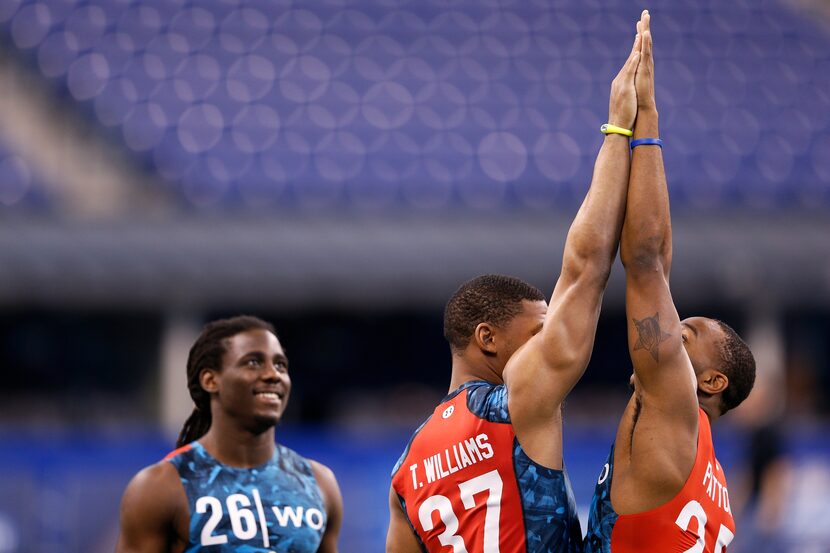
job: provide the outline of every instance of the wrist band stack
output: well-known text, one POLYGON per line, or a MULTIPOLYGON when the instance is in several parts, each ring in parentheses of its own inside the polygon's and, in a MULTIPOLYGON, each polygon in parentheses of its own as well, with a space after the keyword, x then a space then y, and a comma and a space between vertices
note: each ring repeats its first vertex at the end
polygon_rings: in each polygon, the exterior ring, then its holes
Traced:
MULTIPOLYGON (((629 137, 633 137, 633 132, 634 131, 606 123, 601 126, 600 130, 604 135, 613 134, 620 134, 629 137)), ((659 146, 662 150, 663 142, 660 138, 639 138, 637 139, 631 140, 630 145, 631 150, 638 146, 649 145, 654 145, 659 146)))
POLYGON ((605 123, 601 126, 600 131, 604 134, 618 134, 630 137, 633 136, 633 131, 628 129, 605 123))
POLYGON ((632 151, 636 146, 649 145, 654 145, 658 146, 662 149, 663 145, 663 141, 658 138, 640 138, 630 141, 630 147, 632 151))

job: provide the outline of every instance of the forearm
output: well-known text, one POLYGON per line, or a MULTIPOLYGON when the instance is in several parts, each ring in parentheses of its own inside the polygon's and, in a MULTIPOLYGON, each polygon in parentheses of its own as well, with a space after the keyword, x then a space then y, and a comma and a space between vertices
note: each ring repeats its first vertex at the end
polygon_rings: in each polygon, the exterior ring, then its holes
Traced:
MULTIPOLYGON (((632 155, 630 178, 626 208, 626 216, 621 239, 621 260, 628 271, 640 269, 651 271, 660 269, 667 275, 670 269, 671 257, 671 228, 668 193, 661 147, 650 145, 634 147, 632 155)), ((639 112, 634 130, 634 138, 659 138, 658 114, 655 108, 639 112)))
POLYGON ((605 139, 596 160, 591 184, 588 192, 569 230, 565 245, 563 260, 563 274, 581 273, 586 270, 592 270, 600 275, 605 274, 606 279, 614 260, 622 226, 629 176, 630 162, 628 137, 616 134, 608 134, 605 139))

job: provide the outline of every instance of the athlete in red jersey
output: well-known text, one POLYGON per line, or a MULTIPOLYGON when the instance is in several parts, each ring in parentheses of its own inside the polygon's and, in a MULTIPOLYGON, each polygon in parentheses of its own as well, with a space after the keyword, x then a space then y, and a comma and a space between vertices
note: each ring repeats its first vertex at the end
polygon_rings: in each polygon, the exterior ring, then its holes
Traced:
POLYGON ((727 325, 715 320, 697 317, 680 321, 668 285, 672 249, 669 204, 660 145, 637 145, 637 138, 658 138, 658 123, 654 92, 652 45, 649 14, 645 11, 637 30, 643 35, 641 60, 636 75, 638 110, 634 133, 631 175, 620 249, 626 272, 626 301, 630 355, 635 369, 630 382, 635 390, 620 423, 612 452, 600 475, 591 508, 585 553, 725 553, 735 534, 725 477, 712 448, 710 422, 741 403, 751 391, 755 375, 755 362, 746 344, 727 325))
POLYGON ((507 388, 483 381, 472 381, 464 384, 438 405, 429 421, 421 428, 394 472, 392 487, 402 499, 407 518, 415 524, 420 541, 432 545, 430 551, 442 551, 441 547, 453 547, 452 551, 516 553, 530 551, 553 551, 580 553, 581 535, 573 494, 566 473, 561 470, 546 469, 534 463, 517 443, 507 410, 507 388))
MULTIPOLYGON (((387 542, 388 553, 501 553, 550 551, 576 553, 581 549, 581 537, 572 496, 563 465, 561 402, 583 373, 592 350, 601 300, 616 252, 623 215, 630 162, 628 136, 608 134, 597 158, 591 186, 566 238, 562 269, 548 307, 541 291, 515 278, 489 275, 464 283, 446 305, 444 328, 452 352, 451 392, 413 437, 393 473, 390 500, 391 519, 387 542)), ((611 87, 609 123, 630 129, 636 110, 634 76, 639 56, 638 37, 630 55, 611 87)))

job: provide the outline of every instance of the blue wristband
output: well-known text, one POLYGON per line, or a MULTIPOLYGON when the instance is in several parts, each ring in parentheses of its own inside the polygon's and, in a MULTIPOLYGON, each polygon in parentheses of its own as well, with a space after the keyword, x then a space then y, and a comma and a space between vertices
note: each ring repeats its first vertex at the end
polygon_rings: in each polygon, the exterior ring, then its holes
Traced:
POLYGON ((654 145, 658 146, 662 149, 663 145, 663 141, 658 138, 640 138, 630 141, 630 147, 632 151, 636 146, 647 145, 654 145))

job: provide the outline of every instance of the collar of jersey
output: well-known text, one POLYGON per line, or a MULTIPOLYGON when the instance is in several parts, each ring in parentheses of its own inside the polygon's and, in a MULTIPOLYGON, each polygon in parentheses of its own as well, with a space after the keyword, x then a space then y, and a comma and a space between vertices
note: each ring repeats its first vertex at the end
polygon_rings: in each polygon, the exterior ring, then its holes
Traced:
POLYGON ((486 385, 494 386, 494 384, 483 380, 473 380, 464 383, 455 390, 451 392, 442 399, 439 403, 440 404, 444 403, 452 399, 463 391, 473 386, 486 385))
POLYGON ((268 466, 268 464, 276 460, 279 455, 279 445, 275 443, 275 448, 274 455, 268 460, 260 465, 252 467, 238 467, 223 463, 210 454, 204 446, 199 441, 194 441, 193 444, 194 449, 198 449, 200 453, 206 457, 211 462, 217 466, 230 471, 240 471, 263 470, 268 466))

